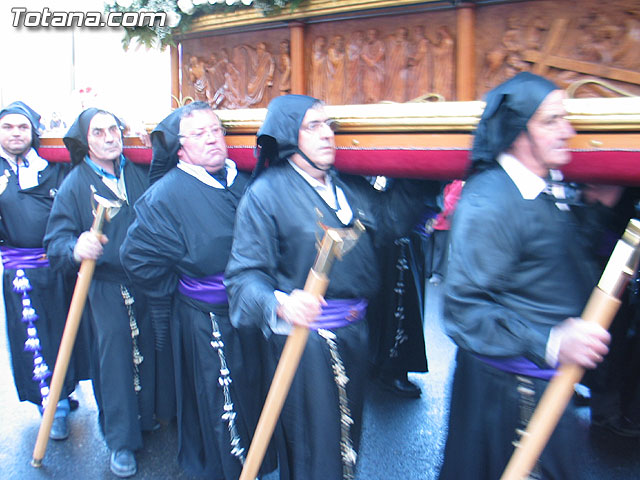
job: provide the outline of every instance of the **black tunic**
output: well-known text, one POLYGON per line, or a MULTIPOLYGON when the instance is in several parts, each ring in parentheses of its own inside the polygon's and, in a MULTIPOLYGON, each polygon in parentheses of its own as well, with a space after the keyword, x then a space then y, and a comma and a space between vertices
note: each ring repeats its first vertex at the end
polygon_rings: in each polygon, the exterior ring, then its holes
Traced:
MULTIPOLYGON (((10 175, 6 188, 0 196, 0 245, 15 248, 42 248, 47 221, 56 193, 68 170, 68 166, 63 164, 50 164, 38 174, 38 185, 25 189, 20 188, 17 177, 6 160, 0 157, 0 174, 9 171, 10 175)), ((46 267, 23 269, 33 289, 28 294, 39 318, 34 324, 37 330, 41 345, 42 353, 51 373, 53 372, 59 346, 66 319, 73 279, 46 267)), ((14 379, 20 400, 40 404, 42 399, 37 381, 33 381, 33 353, 24 351, 24 344, 27 337, 26 324, 22 322, 22 295, 14 292, 12 283, 17 270, 5 268, 3 274, 3 291, 6 313, 7 329, 14 379)), ((76 369, 85 362, 81 361, 77 363, 78 353, 86 355, 86 345, 75 350, 76 354, 72 357, 60 398, 64 399, 73 391, 76 382, 88 374, 87 369, 76 369)))
MULTIPOLYGON (((525 200, 505 171, 500 167, 477 174, 466 183, 452 223, 450 259, 445 283, 444 322, 446 331, 460 347, 452 394, 448 436, 441 479, 463 478, 471 472, 478 479, 492 479, 500 476, 513 450, 512 441, 517 439, 516 428, 525 428, 529 417, 520 415, 532 409, 547 384, 545 380, 507 373, 481 362, 472 353, 494 358, 523 357, 546 369, 545 350, 550 329, 568 317, 579 316, 597 280, 597 265, 594 259, 594 244, 601 232, 598 226, 600 211, 576 206, 569 211, 561 211, 550 196, 542 194, 532 200, 525 200), (522 392, 534 392, 530 398, 522 392), (469 445, 483 446, 470 450, 469 445)), ((574 428, 580 428, 570 406, 541 457, 540 470, 545 478, 580 478, 575 469, 579 466, 573 454, 579 450, 574 428)))
MULTIPOLYGON (((334 212, 311 187, 289 164, 285 163, 268 169, 257 178, 243 198, 238 210, 234 242, 226 276, 230 299, 231 319, 235 326, 259 325, 269 337, 273 372, 287 336, 279 334, 269 335, 276 319, 275 310, 278 304, 273 290, 289 293, 295 289, 302 289, 316 255, 315 243, 322 233, 317 221, 334 228, 344 227, 334 212)), ((346 478, 340 447, 342 442, 351 443, 356 453, 359 445, 367 354, 367 325, 364 320, 331 330, 336 337, 337 349, 349 380, 346 386, 348 405, 353 423, 347 436, 341 435, 338 391, 328 342, 316 331, 311 331, 307 344, 282 412, 275 438, 278 446, 280 477, 310 480, 346 478)), ((343 181, 336 179, 336 183, 342 188, 355 217, 360 219, 367 229, 353 248, 339 261, 334 262, 325 299, 371 298, 379 289, 380 275, 373 242, 385 243, 405 233, 415 222, 423 206, 423 197, 433 192, 418 182, 398 182, 395 189, 380 196, 363 178, 346 177, 343 181)))
MULTIPOLYGON (((142 447, 142 430, 152 429, 155 423, 154 413, 165 418, 171 415, 171 406, 173 382, 160 381, 156 386, 156 362, 162 361, 155 354, 149 320, 145 308, 146 299, 129 286, 119 258, 119 248, 134 217, 133 204, 144 191, 148 184, 145 169, 128 161, 123 168, 128 200, 111 220, 104 224, 103 233, 110 239, 104 246, 104 253, 96 262, 95 272, 88 296, 87 303, 91 326, 94 350, 93 379, 94 392, 99 407, 100 423, 108 447, 113 450, 124 448, 135 450, 142 447), (133 346, 130 318, 123 295, 122 286, 127 287, 134 298, 133 310, 139 332, 136 339, 138 348, 143 358, 138 373, 141 389, 136 395, 134 388, 133 346), (172 389, 163 394, 159 387, 172 389)), ((52 267, 75 271, 78 267, 73 258, 73 250, 79 234, 90 229, 93 219, 91 204, 91 185, 95 187, 97 194, 107 199, 116 200, 115 195, 87 163, 83 162, 74 167, 63 183, 54 203, 44 241, 52 267)))
POLYGON ((389 378, 401 377, 408 372, 427 372, 428 368, 423 325, 423 316, 425 301, 425 264, 424 245, 428 239, 415 232, 395 240, 392 246, 381 250, 379 254, 382 287, 369 306, 368 318, 370 327, 371 359, 374 375, 383 375, 389 378))
POLYGON ((198 279, 224 272, 231 247, 236 209, 249 177, 241 171, 228 188, 214 188, 179 168, 173 168, 150 188, 135 205, 136 218, 121 249, 122 260, 132 281, 150 297, 154 315, 169 317, 170 299, 175 298, 170 321, 178 401, 178 425, 179 435, 178 458, 180 466, 191 473, 214 479, 237 479, 243 466, 231 452, 229 425, 223 418, 224 393, 219 383, 221 363, 218 352, 212 346, 212 313, 222 334, 224 356, 232 377, 231 394, 237 416, 236 421, 245 454, 260 411, 260 394, 254 388, 260 384, 259 334, 239 336, 229 321, 227 303, 214 305, 193 299, 177 291, 178 281, 182 275, 198 279))

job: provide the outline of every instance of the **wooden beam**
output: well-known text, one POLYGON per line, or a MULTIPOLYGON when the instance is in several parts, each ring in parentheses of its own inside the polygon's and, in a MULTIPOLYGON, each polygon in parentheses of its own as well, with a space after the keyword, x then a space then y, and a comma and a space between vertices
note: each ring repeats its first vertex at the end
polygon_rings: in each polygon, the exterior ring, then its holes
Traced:
POLYGON ((456 72, 456 92, 458 101, 467 101, 475 99, 475 52, 474 48, 475 40, 475 4, 465 2, 457 7, 457 30, 456 61, 457 65, 456 72))
POLYGON ((181 106, 177 103, 175 99, 179 100, 181 96, 180 87, 180 63, 178 46, 170 46, 170 53, 171 75, 171 93, 172 99, 171 104, 172 108, 177 108, 181 106))
POLYGON ((305 83, 304 42, 304 24, 301 22, 293 22, 289 24, 290 32, 290 44, 291 66, 291 94, 305 94, 306 92, 305 83))

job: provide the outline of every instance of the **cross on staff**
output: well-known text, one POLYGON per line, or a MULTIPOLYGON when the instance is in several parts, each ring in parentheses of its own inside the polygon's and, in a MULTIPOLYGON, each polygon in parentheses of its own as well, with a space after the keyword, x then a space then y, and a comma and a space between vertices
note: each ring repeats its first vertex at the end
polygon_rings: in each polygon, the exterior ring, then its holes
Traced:
POLYGON ((568 23, 568 19, 556 19, 553 23, 545 42, 541 50, 525 50, 523 53, 523 60, 533 64, 532 73, 545 76, 550 68, 554 68, 582 73, 612 80, 616 80, 628 83, 632 83, 640 85, 640 72, 602 65, 590 62, 563 57, 553 54, 563 39, 566 29, 568 23))

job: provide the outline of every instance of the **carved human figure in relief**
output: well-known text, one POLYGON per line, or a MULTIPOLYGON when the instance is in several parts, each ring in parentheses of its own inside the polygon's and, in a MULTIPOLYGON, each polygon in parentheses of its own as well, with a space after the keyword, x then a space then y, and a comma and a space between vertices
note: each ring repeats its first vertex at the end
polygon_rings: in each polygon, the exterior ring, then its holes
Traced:
POLYGON ((613 60, 622 67, 636 71, 640 71, 640 8, 629 8, 625 11, 622 23, 624 32, 618 44, 613 53, 613 60))
POLYGON ((291 92, 291 63, 289 42, 285 40, 280 43, 280 52, 278 58, 278 69, 280 73, 280 77, 279 90, 281 95, 283 95, 291 92))
POLYGON ((339 105, 344 103, 345 89, 346 56, 345 54, 344 37, 337 35, 331 39, 331 44, 327 53, 327 104, 339 105))
POLYGON ((488 52, 485 58, 485 87, 489 88, 494 86, 505 79, 513 76, 521 71, 528 69, 528 64, 522 60, 522 39, 527 37, 530 45, 533 40, 523 32, 516 17, 508 17, 507 22, 506 31, 502 37, 500 45, 488 52))
POLYGON ((209 84, 210 96, 211 98, 209 103, 213 106, 216 93, 224 84, 224 67, 221 63, 216 53, 211 53, 205 64, 205 70, 209 84))
POLYGON ((389 100, 397 102, 404 102, 407 98, 407 86, 408 70, 410 58, 408 36, 408 30, 404 27, 400 27, 396 31, 392 38, 389 51, 387 58, 387 68, 386 72, 387 82, 387 87, 385 96, 385 100, 389 100))
POLYGON ((208 102, 212 99, 209 82, 206 74, 204 62, 193 54, 190 58, 190 62, 187 69, 188 73, 189 83, 192 84, 194 100, 208 102))
POLYGON ((411 70, 408 79, 409 99, 413 99, 427 94, 431 92, 431 70, 429 64, 430 47, 431 43, 424 33, 424 27, 420 25, 413 27, 413 47, 410 59, 411 70))
POLYGON ((311 82, 310 89, 313 97, 323 100, 326 100, 326 82, 327 78, 326 51, 326 38, 322 36, 319 36, 314 39, 313 43, 311 59, 311 82))
POLYGON ((362 96, 361 94, 362 88, 361 84, 362 80, 362 62, 361 57, 364 40, 364 35, 362 31, 357 31, 352 34, 347 47, 347 73, 346 86, 347 94, 346 103, 354 104, 358 104, 362 102, 362 96))
POLYGON ((217 89, 212 102, 212 105, 217 108, 226 108, 228 109, 243 108, 247 106, 243 95, 241 91, 241 76, 239 71, 229 59, 229 55, 227 49, 222 48, 220 52, 220 60, 216 67, 223 77, 223 85, 217 89))
POLYGON ((273 55, 267 51, 267 45, 263 42, 259 42, 256 49, 257 50, 247 49, 251 56, 251 69, 252 75, 250 80, 247 84, 247 100, 249 105, 258 105, 263 99, 267 90, 273 86, 273 77, 275 69, 275 61, 273 55))
POLYGON ((433 88, 434 92, 440 94, 447 100, 453 100, 454 74, 454 40, 447 26, 442 25, 437 29, 438 39, 432 48, 433 52, 433 68, 434 72, 433 81, 433 88))
POLYGON ((366 42, 362 52, 361 58, 363 62, 363 75, 362 88, 364 96, 363 103, 375 103, 381 100, 383 92, 385 48, 384 44, 378 37, 378 31, 375 29, 368 29, 366 36, 366 42))

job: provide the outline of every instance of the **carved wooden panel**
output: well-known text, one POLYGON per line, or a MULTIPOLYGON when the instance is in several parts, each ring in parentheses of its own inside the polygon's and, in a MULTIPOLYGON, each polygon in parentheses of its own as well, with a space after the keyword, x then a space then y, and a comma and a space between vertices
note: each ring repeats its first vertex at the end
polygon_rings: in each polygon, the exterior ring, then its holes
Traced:
POLYGON ((575 97, 618 96, 624 92, 640 96, 640 4, 635 0, 602 1, 598 0, 584 0, 580 2, 566 1, 538 1, 477 8, 476 37, 476 49, 477 93, 482 94, 496 84, 520 71, 531 71, 548 77, 564 88, 570 87, 571 92, 575 97))
POLYGON ((248 26, 252 31, 237 33, 218 31, 211 35, 182 40, 181 94, 226 109, 265 107, 272 98, 291 91, 292 74, 299 88, 331 105, 405 102, 417 99, 463 100, 480 99, 491 88, 512 75, 525 70, 547 76, 576 97, 640 95, 640 6, 638 0, 582 0, 531 0, 526 2, 471 4, 476 22, 459 23, 463 7, 468 14, 470 3, 416 11, 394 10, 390 16, 375 10, 359 17, 311 20, 303 26, 304 41, 294 41, 297 55, 290 55, 290 30, 286 25, 266 28, 257 23, 248 26), (456 85, 456 78, 467 81, 465 85, 456 85), (455 71, 460 64, 465 71, 455 71))
POLYGON ((305 51, 308 93, 332 105, 377 103, 382 101, 405 102, 420 97, 437 94, 448 100, 455 100, 455 10, 440 12, 425 12, 418 14, 349 20, 307 26, 305 51))
POLYGON ((291 86, 291 58, 289 48, 289 31, 285 28, 280 29, 239 34, 232 34, 185 40, 183 44, 182 63, 182 96, 205 101, 217 108, 234 109, 240 108, 265 107, 273 97, 290 92, 291 86))

